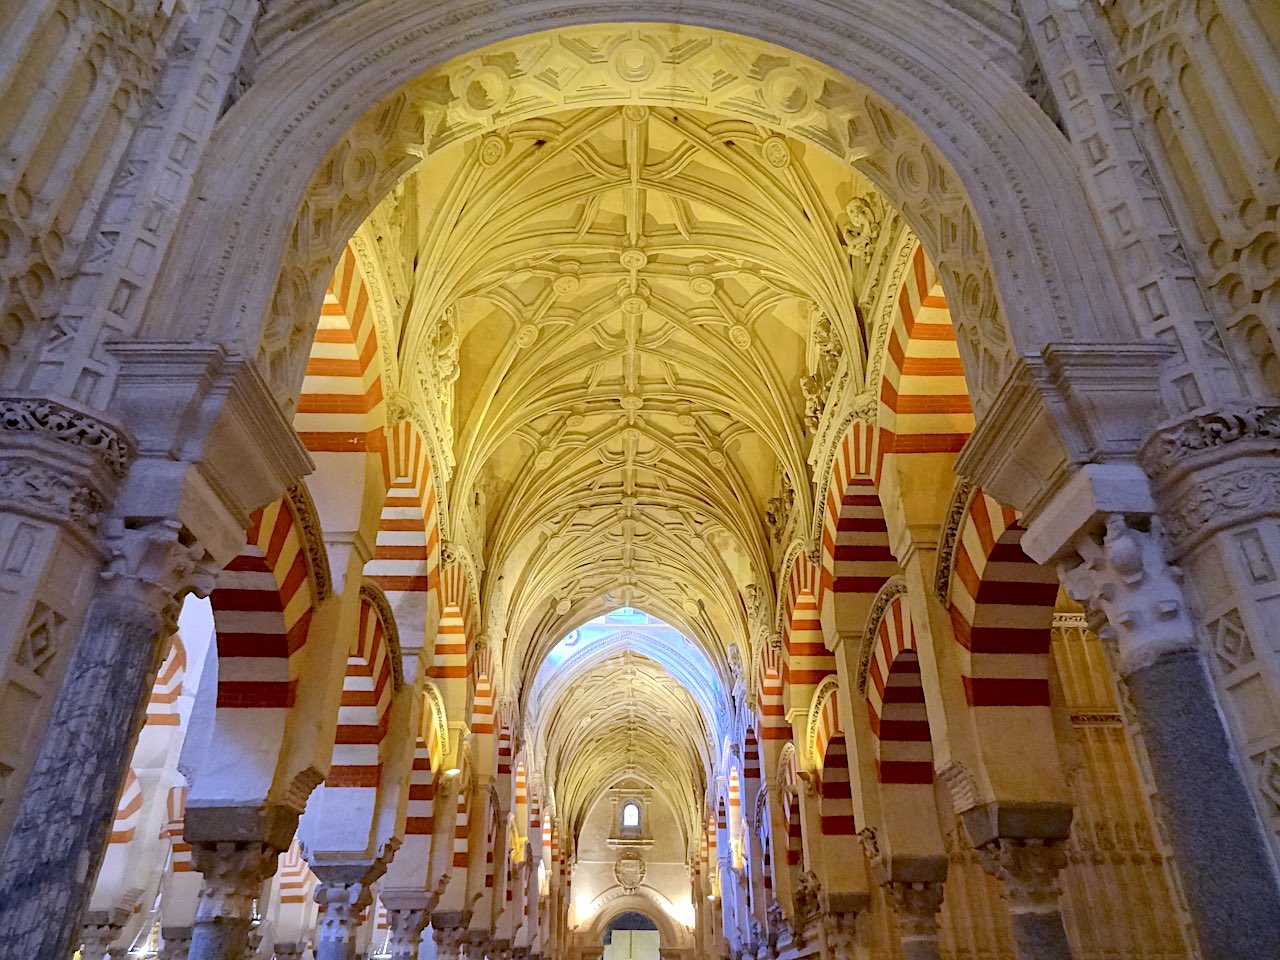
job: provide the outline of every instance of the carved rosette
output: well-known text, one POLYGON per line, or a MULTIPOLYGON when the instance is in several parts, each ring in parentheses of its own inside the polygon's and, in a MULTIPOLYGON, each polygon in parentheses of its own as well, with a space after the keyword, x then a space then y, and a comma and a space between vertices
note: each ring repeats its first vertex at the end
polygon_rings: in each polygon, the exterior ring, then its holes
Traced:
POLYGON ((1065 838, 1047 839, 996 838, 977 847, 979 860, 988 873, 1002 881, 1004 894, 1013 913, 1049 912, 1058 911, 1060 890, 1057 877, 1068 861, 1065 838))
POLYGON ((236 842, 213 841, 193 843, 193 852, 196 868, 204 875, 196 915, 196 923, 207 923, 220 919, 251 920, 253 900, 259 895, 263 881, 274 874, 281 851, 272 845, 259 842, 236 842))

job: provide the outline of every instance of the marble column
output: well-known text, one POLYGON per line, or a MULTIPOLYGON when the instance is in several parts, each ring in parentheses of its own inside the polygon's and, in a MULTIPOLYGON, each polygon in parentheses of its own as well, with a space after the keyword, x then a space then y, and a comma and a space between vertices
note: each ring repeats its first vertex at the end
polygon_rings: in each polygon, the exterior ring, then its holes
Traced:
POLYGON ((107 910, 93 910, 86 913, 83 921, 81 937, 82 941, 81 954, 83 960, 101 960, 113 956, 112 947, 129 918, 129 912, 122 908, 107 910))
POLYGON ((161 944, 159 952, 159 960, 187 960, 191 944, 192 928, 183 926, 161 926, 161 944))
POLYGON ((940 960, 938 912, 944 895, 944 883, 940 881, 888 881, 884 885, 888 898, 896 913, 901 947, 905 960, 940 960))
POLYGON ((1073 960, 1059 899, 1058 875, 1067 863, 1065 839, 1039 840, 1031 839, 997 838, 977 846, 977 852, 984 869, 1002 882, 1002 890, 1009 907, 1015 947, 1019 960, 1073 960))
POLYGON ((101 585, 90 606, 0 862, 0 940, 11 954, 29 960, 64 960, 70 953, 102 859, 130 756, 145 717, 146 703, 163 656, 165 639, 175 630, 180 595, 192 589, 207 596, 217 572, 200 547, 181 539, 182 527, 175 521, 157 521, 132 528, 118 521, 108 531, 106 541, 110 556, 101 585))
POLYGON ((1067 590, 1087 607, 1093 627, 1112 647, 1124 699, 1135 715, 1151 762, 1151 773, 1160 797, 1159 814, 1169 838, 1205 960, 1280 956, 1280 887, 1270 849, 1224 719, 1203 650, 1198 645, 1181 586, 1181 573, 1169 564, 1158 520, 1131 524, 1125 515, 1111 514, 1103 530, 1080 537, 1076 556, 1059 565, 1067 590))
POLYGON ((349 863, 345 864, 312 863, 310 867, 320 881, 313 896, 320 908, 315 945, 315 960, 355 960, 357 953, 357 937, 362 915, 372 902, 374 894, 373 884, 386 872, 387 860, 379 859, 372 862, 349 863))

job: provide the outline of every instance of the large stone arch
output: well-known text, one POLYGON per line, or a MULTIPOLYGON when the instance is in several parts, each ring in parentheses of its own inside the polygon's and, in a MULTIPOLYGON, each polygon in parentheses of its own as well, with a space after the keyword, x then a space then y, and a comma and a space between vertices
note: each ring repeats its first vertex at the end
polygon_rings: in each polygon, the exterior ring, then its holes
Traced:
MULTIPOLYGON (((1013 41, 931 0, 891 5, 860 0, 839 16, 801 7, 780 11, 759 0, 665 2, 647 7, 649 18, 694 27, 718 27, 777 46, 790 63, 760 78, 758 97, 784 113, 808 98, 855 99, 861 108, 842 117, 844 152, 905 214, 936 264, 967 344, 983 341, 983 358, 966 346, 968 370, 979 409, 990 401, 1017 353, 1032 353, 1058 339, 1130 339, 1132 326, 1062 134, 1010 75, 992 67, 993 48, 1013 63, 1013 41)), ((165 271, 188 278, 188 284, 158 293, 148 308, 146 335, 205 335, 231 341, 263 360, 278 397, 290 405, 318 296, 343 244, 391 185, 419 160, 422 91, 406 86, 447 61, 487 45, 549 29, 628 20, 635 8, 619 0, 605 0, 587 9, 569 2, 477 3, 455 13, 372 0, 299 22, 287 40, 268 43, 254 84, 222 121, 201 168, 184 232, 175 238, 165 271), (317 77, 315 84, 297 84, 297 76, 317 77)))

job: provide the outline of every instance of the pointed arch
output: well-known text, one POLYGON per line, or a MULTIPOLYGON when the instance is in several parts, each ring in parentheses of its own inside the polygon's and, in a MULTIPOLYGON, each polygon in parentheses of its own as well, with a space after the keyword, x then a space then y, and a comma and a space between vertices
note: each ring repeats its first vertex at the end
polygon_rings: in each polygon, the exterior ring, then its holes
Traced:
POLYGON ((378 789, 381 785, 388 730, 388 716, 395 690, 403 685, 398 637, 386 599, 373 584, 362 584, 361 589, 357 631, 348 654, 331 765, 325 781, 326 788, 378 789))

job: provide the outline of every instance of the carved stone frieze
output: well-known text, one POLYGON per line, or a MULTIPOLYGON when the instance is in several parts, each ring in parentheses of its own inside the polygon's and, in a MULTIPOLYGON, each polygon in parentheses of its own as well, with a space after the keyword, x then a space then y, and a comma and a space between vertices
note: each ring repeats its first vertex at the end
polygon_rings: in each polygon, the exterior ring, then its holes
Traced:
POLYGON ((58 470, 38 461, 16 458, 0 459, 0 500, 19 509, 33 512, 51 520, 73 522, 91 530, 97 530, 108 506, 106 500, 94 486, 82 482, 72 474, 58 470))
POLYGON ((1160 427, 1143 445, 1139 458, 1145 470, 1157 481, 1176 469, 1189 467, 1202 455, 1220 451, 1224 453, 1234 445, 1257 441, 1272 446, 1280 441, 1280 404, 1241 402, 1194 416, 1160 427))
POLYGON ((90 451, 99 459, 117 479, 122 479, 134 455, 133 443, 120 430, 85 412, 51 399, 9 396, 0 398, 0 432, 35 434, 90 451))

